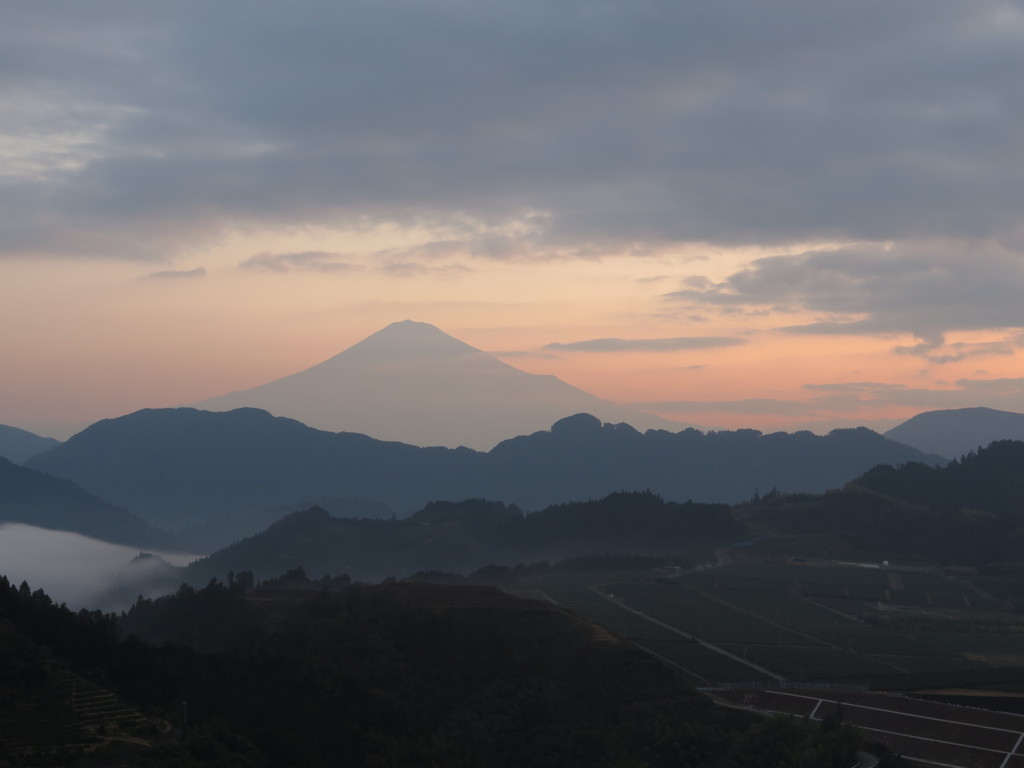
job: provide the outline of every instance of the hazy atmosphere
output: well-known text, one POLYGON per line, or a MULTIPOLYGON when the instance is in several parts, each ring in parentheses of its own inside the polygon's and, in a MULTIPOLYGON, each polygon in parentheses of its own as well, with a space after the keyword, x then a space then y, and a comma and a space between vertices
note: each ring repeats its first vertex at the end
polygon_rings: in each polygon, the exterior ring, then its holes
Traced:
MULTIPOLYGON (((33 589, 43 589, 56 601, 67 603, 73 609, 102 607, 107 610, 126 608, 139 593, 138 582, 155 567, 145 563, 130 569, 129 564, 141 553, 139 549, 111 543, 65 531, 50 530, 23 524, 1 523, 0 528, 0 560, 3 564, 5 576, 13 583, 28 582, 33 589), (113 602, 108 592, 127 586, 126 597, 119 603, 113 602)), ((182 566, 194 559, 192 555, 159 553, 170 564, 182 566)))
POLYGON ((0 423, 62 438, 89 422, 143 408, 195 403, 292 374, 327 359, 395 320, 424 321, 527 372, 551 374, 592 394, 690 424, 772 430, 863 424, 884 429, 922 410, 982 405, 1023 412, 1024 136, 1021 132, 1024 4, 991 0, 908 2, 632 2, 397 2, 39 3, 6 7, 0 27, 0 423))

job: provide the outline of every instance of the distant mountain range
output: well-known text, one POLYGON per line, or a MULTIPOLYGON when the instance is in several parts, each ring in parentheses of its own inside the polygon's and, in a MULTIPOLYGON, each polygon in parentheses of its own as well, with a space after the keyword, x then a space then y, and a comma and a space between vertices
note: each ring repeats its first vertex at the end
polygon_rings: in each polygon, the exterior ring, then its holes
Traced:
POLYGON ((1024 414, 981 407, 930 411, 919 414, 885 433, 886 438, 909 445, 927 453, 934 453, 952 460, 999 440, 1024 440, 1024 414))
POLYGON ((605 422, 626 422, 641 430, 652 428, 682 429, 685 425, 596 397, 553 376, 526 373, 427 324, 408 320, 391 324, 330 359, 301 372, 256 387, 197 403, 196 408, 220 412, 250 406, 296 420, 318 429, 358 433, 417 446, 465 446, 485 451, 506 438, 546 428, 557 419, 579 412, 590 412, 605 422))
POLYGON ((624 424, 605 424, 585 413, 557 421, 550 429, 504 441, 487 453, 467 449, 423 448, 346 433, 325 432, 251 408, 219 413, 188 409, 145 410, 95 424, 64 443, 30 460, 27 465, 74 481, 96 495, 129 508, 153 524, 176 531, 184 545, 208 552, 261 529, 271 521, 262 510, 292 508, 302 500, 330 497, 355 504, 382 503, 402 517, 432 501, 480 498, 510 503, 530 512, 557 503, 604 497, 612 492, 649 490, 670 501, 737 502, 771 490, 815 492, 838 487, 879 463, 898 464, 913 461, 939 465, 945 460, 892 441, 866 429, 837 430, 825 437, 807 432, 764 434, 753 430, 702 433, 696 430, 640 432, 624 424))
POLYGON ((0 425, 0 456, 18 464, 35 455, 49 448, 59 445, 59 441, 51 438, 43 437, 22 429, 4 425, 0 425))
POLYGON ((143 547, 173 549, 175 544, 172 536, 151 526, 132 513, 108 503, 87 492, 70 481, 17 465, 0 456, 0 523, 7 522, 23 523, 43 528, 75 532, 114 543, 128 544, 143 547))

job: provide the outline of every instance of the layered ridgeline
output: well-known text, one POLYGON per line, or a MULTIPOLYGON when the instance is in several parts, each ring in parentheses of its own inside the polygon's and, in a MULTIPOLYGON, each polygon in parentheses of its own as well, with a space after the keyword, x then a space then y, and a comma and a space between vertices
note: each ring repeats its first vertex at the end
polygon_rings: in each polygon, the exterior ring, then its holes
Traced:
POLYGON ((18 465, 27 459, 59 444, 59 441, 52 438, 43 437, 22 429, 4 425, 0 425, 0 456, 18 465))
POLYGON ((30 460, 31 467, 73 480, 89 491, 130 509, 157 525, 186 533, 184 544, 207 552, 261 529, 288 508, 298 509, 327 496, 337 501, 327 509, 337 515, 365 514, 373 501, 382 512, 406 516, 432 501, 484 498, 516 505, 528 513, 552 504, 605 496, 616 491, 649 490, 670 501, 737 502, 770 490, 819 492, 840 486, 879 463, 942 462, 866 429, 838 430, 824 437, 805 432, 764 435, 756 431, 716 432, 651 430, 643 434, 624 424, 604 424, 586 413, 560 420, 548 430, 504 441, 486 453, 466 449, 428 448, 375 440, 360 434, 323 432, 252 408, 220 413, 186 409, 146 410, 93 425, 61 445, 30 460))
POLYGON ((628 423, 638 428, 681 428, 679 424, 640 410, 603 400, 551 376, 526 373, 427 324, 409 320, 393 323, 339 354, 304 371, 256 387, 197 403, 199 409, 222 411, 251 406, 325 430, 354 432, 420 446, 466 446, 483 451, 512 436, 545 428, 558 419, 577 412, 593 413, 604 421, 628 423))
POLYGON ((729 506, 667 502, 647 492, 617 493, 599 500, 556 505, 526 516, 517 507, 481 500, 435 502, 402 521, 337 518, 316 507, 289 515, 263 531, 191 564, 180 578, 198 586, 228 572, 249 572, 261 579, 300 566, 312 577, 343 573, 360 580, 377 581, 389 577, 404 578, 422 570, 467 574, 487 565, 548 562, 604 553, 626 553, 639 556, 673 556, 688 562, 702 552, 741 540, 747 529, 734 520, 729 506))
POLYGON ((951 459, 955 459, 999 440, 1024 440, 1024 414, 981 407, 932 411, 919 414, 885 433, 887 438, 909 445, 927 453, 933 453, 951 459))
POLYGON ((0 523, 20 523, 48 529, 74 532, 105 541, 142 547, 170 549, 175 545, 173 537, 165 531, 158 530, 127 510, 109 503, 87 492, 70 481, 17 465, 0 456, 0 523))

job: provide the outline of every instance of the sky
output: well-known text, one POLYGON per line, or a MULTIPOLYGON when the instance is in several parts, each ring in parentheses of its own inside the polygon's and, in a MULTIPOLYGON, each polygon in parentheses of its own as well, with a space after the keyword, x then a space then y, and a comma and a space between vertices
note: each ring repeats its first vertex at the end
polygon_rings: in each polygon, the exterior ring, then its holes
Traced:
POLYGON ((492 2, 481 0, 79 2, 5 3, 0 24, 0 422, 60 438, 93 421, 143 408, 183 405, 267 382, 319 363, 395 320, 424 321, 523 370, 554 375, 596 395, 711 428, 825 429, 863 424, 885 429, 921 411, 981 405, 1024 412, 1024 57, 1024 3, 989 0, 778 0, 492 2))

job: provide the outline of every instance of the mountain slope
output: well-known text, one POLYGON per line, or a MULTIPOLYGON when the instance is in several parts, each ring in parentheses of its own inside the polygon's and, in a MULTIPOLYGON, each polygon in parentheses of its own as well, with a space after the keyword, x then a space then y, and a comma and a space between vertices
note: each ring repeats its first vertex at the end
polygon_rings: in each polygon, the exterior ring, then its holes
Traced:
POLYGON ((110 542, 148 547, 174 548, 173 538, 165 532, 154 529, 138 517, 124 509, 116 507, 96 497, 69 481, 16 465, 0 456, 0 522, 15 522, 56 530, 70 531, 110 542))
POLYGON ((60 444, 58 440, 40 436, 28 431, 0 424, 0 456, 12 462, 19 464, 43 451, 60 444))
POLYGON ((804 433, 763 435, 753 430, 713 433, 652 431, 642 434, 623 424, 603 424, 593 416, 580 414, 557 421, 550 429, 505 441, 486 454, 468 449, 426 448, 376 440, 363 435, 325 432, 251 408, 222 413, 184 409, 146 410, 96 424, 28 463, 34 468, 71 479, 89 491, 130 508, 154 524, 177 531, 193 529, 181 543, 207 552, 261 529, 287 509, 298 509, 301 501, 323 497, 385 504, 401 517, 423 507, 428 501, 483 498, 515 504, 529 512, 552 504, 606 496, 612 492, 649 490, 670 501, 737 502, 770 490, 817 492, 840 486, 879 463, 943 462, 867 430, 838 430, 825 437, 804 433), (261 511, 276 508, 271 518, 261 511))
POLYGON ((879 466, 874 468, 852 483, 857 486, 900 499, 936 508, 967 508, 992 513, 1012 515, 1024 520, 1024 442, 1006 440, 994 442, 976 452, 971 452, 943 467, 929 467, 911 463, 900 467, 879 466))
POLYGON ((927 453, 934 453, 952 460, 997 440, 1024 440, 1024 414, 981 407, 930 411, 919 414, 885 433, 886 438, 909 445, 927 453))
POLYGON ((1020 582, 1019 594, 1024 594, 1024 569, 1020 569, 1020 553, 1024 547, 1024 441, 1000 441, 940 468, 911 462, 898 467, 882 465, 873 468, 840 490, 817 496, 769 496, 740 510, 740 516, 750 525, 789 535, 825 534, 846 538, 855 552, 854 557, 893 558, 938 564, 982 566, 996 564, 1020 582))
POLYGON ((734 521, 728 506, 667 502, 649 493, 616 493, 597 501, 556 505, 525 517, 515 506, 475 499, 462 502, 434 502, 404 520, 364 520, 334 517, 316 507, 287 516, 260 533, 229 546, 188 566, 183 579, 201 585, 224 573, 248 571, 260 579, 300 566, 312 577, 345 573, 358 580, 377 581, 390 576, 404 578, 418 571, 470 572, 491 563, 515 564, 521 562, 557 561, 565 558, 609 552, 693 557, 698 549, 718 546, 742 538, 745 529, 734 521))
MULTIPOLYGON (((322 495, 381 501, 411 511, 425 495, 440 494, 449 487, 435 480, 434 464, 443 456, 444 475, 463 469, 458 457, 478 455, 468 450, 428 449, 374 440, 362 435, 318 431, 294 420, 277 417, 256 409, 239 409, 225 413, 183 409, 142 410, 127 416, 98 422, 69 439, 66 443, 31 460, 32 467, 74 480, 88 490, 126 505, 156 524, 176 530, 204 524, 210 520, 285 505, 322 495)), ((224 544, 251 530, 248 525, 240 530, 224 528, 224 544)))
POLYGON ((339 354, 311 368, 263 385, 197 403, 199 409, 222 411, 251 406, 325 430, 354 432, 420 446, 465 446, 485 450, 505 438, 542 429, 564 416, 583 411, 593 413, 605 421, 630 423, 639 428, 676 428, 683 426, 651 414, 603 400, 551 376, 526 373, 448 335, 432 325, 408 320, 391 324, 339 354))

